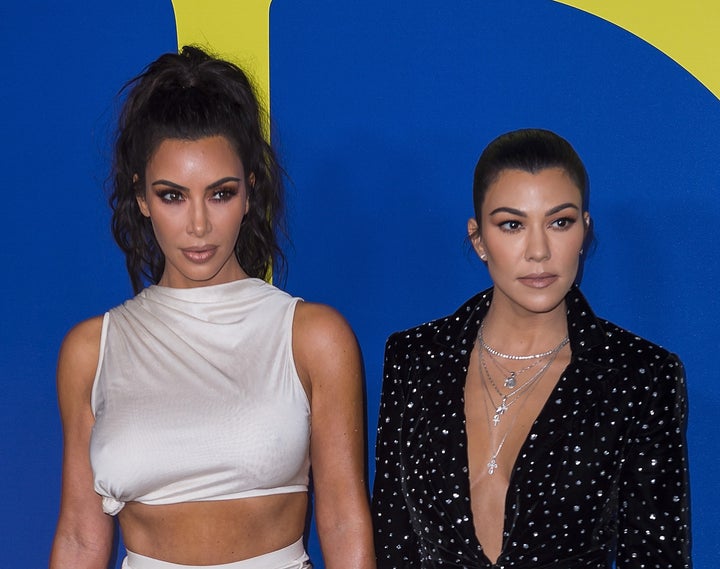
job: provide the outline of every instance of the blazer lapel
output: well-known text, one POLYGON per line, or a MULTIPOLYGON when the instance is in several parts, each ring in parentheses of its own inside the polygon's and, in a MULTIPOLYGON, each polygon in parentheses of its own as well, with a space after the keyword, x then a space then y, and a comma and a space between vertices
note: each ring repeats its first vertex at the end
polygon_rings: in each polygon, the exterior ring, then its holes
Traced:
MULTIPOLYGON (((530 446, 534 449, 531 455, 538 457, 552 453, 556 454, 564 446, 557 444, 562 438, 575 431, 578 419, 600 414, 599 403, 607 398, 602 395, 613 383, 612 379, 618 372, 606 347, 606 333, 602 322, 595 315, 579 289, 575 285, 566 296, 568 327, 572 358, 536 419, 518 456, 528 455, 530 446)), ((510 481, 510 486, 520 483, 524 475, 524 462, 518 459, 510 481)))
POLYGON ((460 308, 439 328, 426 352, 421 354, 423 373, 417 384, 418 393, 409 402, 419 408, 405 417, 414 424, 404 426, 407 467, 422 471, 422 486, 415 489, 417 499, 425 501, 424 507, 437 510, 435 519, 449 520, 442 532, 436 533, 435 528, 429 527, 424 537, 428 545, 441 549, 448 543, 454 543, 454 556, 461 547, 468 561, 478 561, 481 549, 475 535, 469 496, 467 441, 464 407, 464 391, 470 355, 481 322, 487 312, 492 294, 491 290, 476 296, 460 308))

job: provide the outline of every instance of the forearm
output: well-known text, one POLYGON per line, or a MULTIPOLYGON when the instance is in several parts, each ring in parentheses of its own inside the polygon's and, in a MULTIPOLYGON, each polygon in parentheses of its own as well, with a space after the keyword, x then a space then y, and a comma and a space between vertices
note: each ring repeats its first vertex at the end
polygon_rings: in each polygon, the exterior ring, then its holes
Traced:
POLYGON ((326 569, 375 569, 375 558, 372 539, 372 529, 369 515, 355 513, 344 518, 338 516, 332 521, 318 522, 318 529, 324 562, 326 569))
POLYGON ((66 531, 59 527, 54 539, 50 558, 49 569, 107 569, 110 560, 111 544, 109 539, 97 537, 86 537, 76 532, 66 531))

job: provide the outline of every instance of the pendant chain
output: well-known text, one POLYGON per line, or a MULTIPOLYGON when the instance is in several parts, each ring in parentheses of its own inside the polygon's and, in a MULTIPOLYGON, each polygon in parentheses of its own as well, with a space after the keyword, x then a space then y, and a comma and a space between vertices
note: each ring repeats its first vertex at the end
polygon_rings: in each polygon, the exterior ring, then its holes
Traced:
POLYGON ((493 379, 481 353, 480 358, 482 368, 481 375, 488 380, 483 382, 484 386, 490 402, 496 410, 492 421, 494 426, 498 426, 502 416, 515 403, 521 398, 524 392, 528 390, 542 378, 546 371, 556 359, 557 354, 553 355, 535 374, 519 387, 507 394, 503 394, 499 389, 493 379), (501 398, 500 403, 496 404, 490 391, 488 385, 489 383, 501 398))
POLYGON ((504 354, 494 349, 485 343, 482 336, 484 322, 478 333, 477 342, 480 349, 479 353, 481 382, 487 395, 483 400, 489 434, 493 433, 495 428, 499 426, 502 417, 512 405, 521 400, 521 404, 507 429, 503 435, 496 449, 491 455, 486 467, 489 475, 493 475, 498 468, 497 459, 525 404, 529 399, 528 395, 532 392, 546 372, 556 359, 560 351, 569 341, 567 336, 556 346, 552 349, 542 353, 523 356, 504 354), (503 386, 512 390, 504 394, 493 379, 482 352, 486 352, 493 363, 504 375, 503 386), (515 371, 509 370, 499 362, 497 358, 519 361, 535 360, 533 362, 515 371), (517 379, 520 374, 527 372, 539 365, 545 357, 547 358, 538 371, 518 387, 517 379), (501 397, 499 404, 495 402, 490 387, 501 397), (493 405, 494 413, 491 420, 489 404, 493 405))

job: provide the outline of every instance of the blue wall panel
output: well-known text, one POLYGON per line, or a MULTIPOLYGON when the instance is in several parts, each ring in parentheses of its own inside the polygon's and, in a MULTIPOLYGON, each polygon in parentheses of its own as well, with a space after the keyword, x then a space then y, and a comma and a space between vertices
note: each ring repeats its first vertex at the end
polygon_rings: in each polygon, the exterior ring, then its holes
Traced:
MULTIPOLYGON (((447 313, 490 281, 465 244, 465 222, 471 216, 471 174, 480 149, 499 132, 528 125, 551 128, 566 136, 584 157, 591 176, 591 208, 599 241, 586 266, 582 286, 598 313, 679 353, 686 363, 691 401, 690 440, 696 569, 714 568, 718 562, 714 457, 720 453, 716 417, 720 396, 714 356, 720 344, 716 283, 720 281, 720 265, 715 258, 720 194, 720 101, 673 61, 633 35, 602 20, 552 1, 488 0, 484 2, 277 0, 271 6, 271 103, 281 154, 290 177, 290 220, 293 243, 287 289, 307 299, 333 304, 347 316, 360 340, 366 364, 370 449, 374 442, 384 340, 391 332, 447 313)), ((171 2, 52 3, 45 0, 0 7, 0 53, 6 55, 0 83, 3 238, 0 248, 0 386, 0 481, 4 490, 0 531, 0 569, 45 566, 58 508, 61 441, 55 396, 54 369, 59 342, 71 324, 119 303, 131 293, 121 257, 111 241, 104 185, 113 99, 121 84, 157 55, 177 48, 171 2)), ((309 548, 318 551, 314 533, 309 548)))
POLYGON ((158 54, 176 49, 175 21, 170 1, 70 2, 5 2, 0 9, 0 52, 4 57, 0 81, 0 104, 3 139, 0 143, 2 234, 0 249, 0 449, 0 483, 4 491, 0 506, 0 569, 40 568, 46 566, 59 505, 61 450, 62 443, 55 393, 55 363, 61 339, 73 324, 123 301, 131 292, 123 261, 112 240, 103 185, 107 173, 108 133, 113 118, 113 101, 120 86, 158 54))
POLYGON ((271 105, 291 179, 293 252, 288 287, 295 294, 336 305, 348 318, 359 336, 366 363, 370 444, 374 443, 384 339, 392 332, 448 313, 489 283, 485 270, 464 244, 466 220, 472 215, 471 188, 473 167, 484 145, 503 131, 528 126, 556 129, 573 143, 585 161, 591 176, 591 208, 599 244, 586 265, 582 285, 596 312, 679 353, 687 365, 691 402, 690 439, 696 568, 711 568, 719 558, 714 520, 718 507, 711 459, 720 451, 716 416, 720 394, 714 362, 720 338, 715 322, 720 313, 715 292, 720 266, 715 257, 720 180, 719 151, 720 102, 708 90, 671 59, 637 37, 601 19, 557 3, 516 0, 456 1, 451 3, 368 0, 362 2, 275 0, 271 7, 271 105))

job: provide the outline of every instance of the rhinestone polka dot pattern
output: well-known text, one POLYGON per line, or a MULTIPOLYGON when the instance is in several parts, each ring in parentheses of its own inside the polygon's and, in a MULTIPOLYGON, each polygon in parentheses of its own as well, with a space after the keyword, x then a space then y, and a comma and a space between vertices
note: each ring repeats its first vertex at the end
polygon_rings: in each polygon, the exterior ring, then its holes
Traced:
POLYGON ((686 444, 685 440, 686 392, 683 367, 675 355, 608 322, 597 319, 576 286, 567 295, 568 322, 572 359, 534 424, 517 458, 506 498, 503 550, 495 566, 489 562, 476 538, 470 500, 464 408, 464 386, 472 344, 491 301, 491 289, 473 298, 452 315, 391 336, 387 344, 376 453, 376 474, 372 501, 378 569, 456 567, 478 568, 609 569, 614 561, 618 569, 680 569, 690 567, 686 444))

